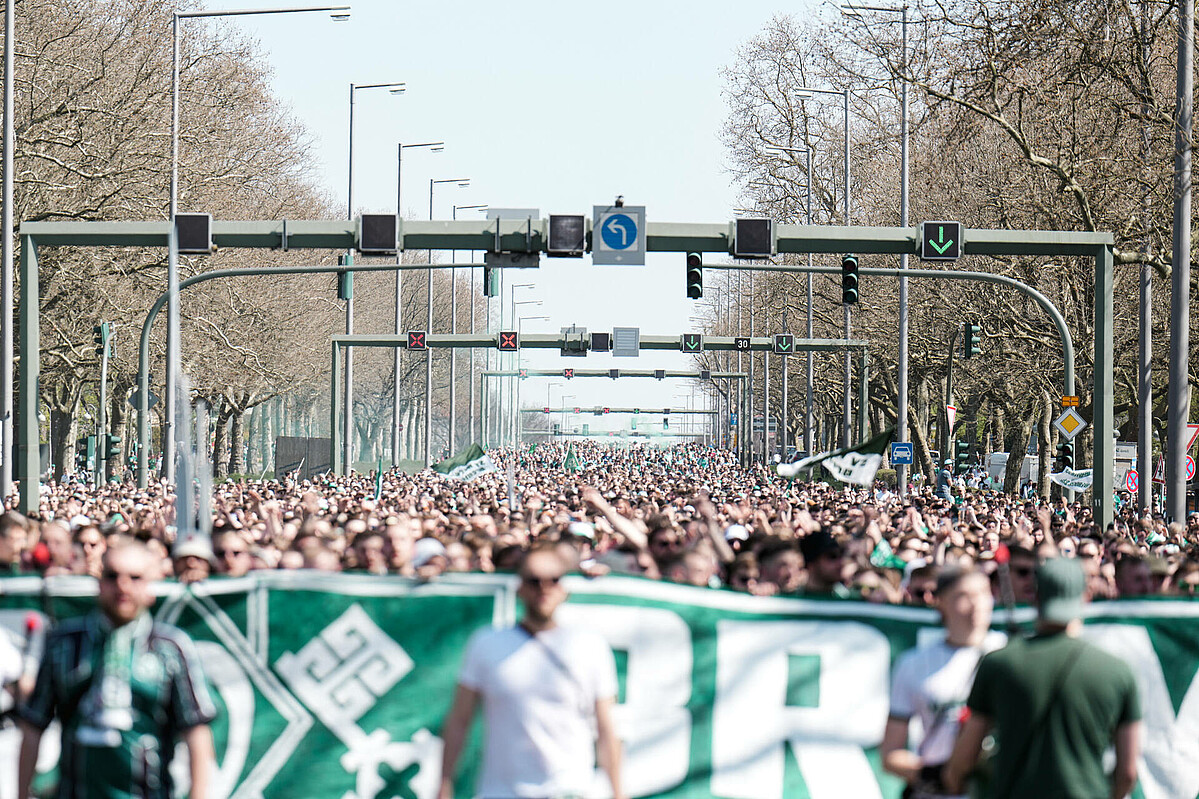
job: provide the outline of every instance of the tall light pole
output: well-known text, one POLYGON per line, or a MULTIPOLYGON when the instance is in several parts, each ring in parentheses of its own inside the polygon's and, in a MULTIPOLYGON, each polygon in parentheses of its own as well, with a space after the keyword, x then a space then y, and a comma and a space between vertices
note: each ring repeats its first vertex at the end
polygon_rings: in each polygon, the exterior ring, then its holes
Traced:
MULTIPOLYGON (((523 420, 521 410, 521 381, 518 376, 515 380, 513 405, 515 412, 512 418, 514 446, 518 449, 523 442, 523 420)), ((523 322, 529 320, 541 320, 548 321, 551 317, 540 315, 536 316, 520 317, 516 319, 517 323, 518 339, 523 329, 523 322)), ((539 300, 514 302, 514 317, 515 315, 515 306, 524 305, 540 306, 544 303, 539 300)), ((515 355, 517 372, 520 368, 520 352, 515 355)))
POLYGON ((1180 0, 1178 16, 1178 44, 1176 94, 1173 241, 1172 255, 1170 361, 1169 369, 1166 478, 1167 482, 1167 514, 1173 521, 1184 522, 1186 509, 1186 447, 1191 395, 1189 384, 1189 348, 1191 225, 1193 102, 1194 82, 1193 78, 1194 0, 1180 0))
MULTIPOLYGON (((473 378, 473 372, 476 361, 475 352, 473 347, 470 351, 470 365, 468 378, 469 390, 468 426, 470 440, 474 442, 476 423, 476 405, 475 382, 473 378)), ((470 266, 470 331, 472 335, 476 332, 475 309, 475 298, 477 267, 470 266)), ((470 206, 456 206, 454 210, 469 208, 480 211, 486 211, 489 207, 486 203, 470 206)), ((482 432, 480 428, 478 441, 482 441, 482 432)), ((470 259, 474 264, 473 250, 470 259)), ((489 308, 489 303, 485 302, 485 308, 489 308)))
MULTIPOLYGON (((400 459, 401 436, 400 391, 399 384, 400 380, 402 351, 397 347, 393 352, 394 366, 394 377, 392 411, 392 445, 393 463, 398 463, 400 459)), ((444 141, 408 144, 398 143, 397 148, 397 195, 396 208, 397 218, 403 218, 402 196, 402 160, 405 149, 420 148, 429 148, 431 152, 442 152, 444 148, 444 141)), ((396 336, 402 334, 402 270, 397 269, 395 276, 395 302, 393 331, 396 336)), ((396 258, 397 265, 402 263, 403 251, 397 251, 396 258)))
MULTIPOLYGON (((456 387, 457 383, 456 366, 456 348, 451 348, 450 353, 449 446, 451 456, 456 450, 456 387)), ((457 294, 456 267, 451 267, 451 334, 456 333, 457 313, 457 294)), ((487 204, 462 205, 453 205, 452 219, 456 221, 457 211, 461 209, 487 209, 487 204)), ((473 379, 468 379, 471 389, 471 412, 470 419, 473 428, 473 379)), ((474 348, 469 349, 471 363, 468 369, 468 375, 473 374, 474 358, 474 348)), ((471 332, 473 333, 473 318, 474 296, 471 292, 471 332)), ((456 263, 456 251, 451 251, 451 264, 456 263)), ((473 279, 474 270, 472 266, 471 270, 473 279)))
MULTIPOLYGON (((798 148, 773 145, 765 148, 766 153, 786 154, 791 157, 801 154, 805 156, 806 189, 805 208, 805 224, 812 225, 812 149, 807 147, 798 148)), ((813 417, 814 395, 813 391, 814 373, 814 353, 809 349, 806 353, 806 406, 804 426, 804 445, 809 454, 813 451, 811 438, 813 417)), ((808 271, 806 283, 806 337, 811 340, 814 336, 813 313, 813 273, 808 271)), ((782 366, 783 370, 783 422, 784 426, 782 448, 783 458, 787 456, 786 424, 788 420, 787 392, 788 372, 788 358, 784 357, 782 366)), ((813 255, 808 252, 808 267, 812 266, 813 255)), ((784 326, 786 323, 786 316, 784 312, 784 326)))
MULTIPOLYGON (((355 92, 362 90, 385 88, 392 94, 402 94, 405 90, 406 84, 402 82, 382 83, 358 85, 351 83, 349 87, 349 102, 347 192, 347 220, 353 220, 354 209, 353 198, 353 161, 355 92)), ((354 432, 352 408, 353 372, 353 348, 348 346, 344 349, 344 361, 345 365, 343 397, 343 462, 347 471, 352 470, 352 459, 354 432)), ((353 333, 353 302, 352 279, 353 252, 352 248, 346 251, 343 264, 347 267, 344 277, 346 312, 345 334, 349 335, 353 333)))
MULTIPOLYGON (((350 17, 350 6, 345 5, 254 9, 175 12, 172 18, 172 104, 171 127, 171 163, 168 216, 172 224, 177 214, 179 141, 179 79, 180 19, 318 12, 329 12, 334 21, 344 21, 350 17)), ((176 385, 179 379, 179 310, 178 306, 179 286, 177 258, 169 256, 167 273, 168 291, 167 373, 164 389, 163 459, 166 478, 173 483, 175 468, 175 437, 176 385)), ((5 212, 12 206, 7 195, 4 200, 5 212)), ((12 115, 6 112, 4 124, 8 125, 12 115)), ((6 357, 11 357, 11 346, 5 346, 6 357)), ((148 453, 138 452, 138 458, 148 458, 148 453)), ((6 48, 12 39, 11 35, 6 37, 6 48)), ((5 158, 12 148, 5 146, 5 158)), ((5 237, 9 236, 11 228, 6 228, 5 237)), ((11 380, 5 380, 5 386, 11 386, 11 380)), ((7 301, 4 308, 10 308, 12 303, 7 301)), ((6 68, 6 77, 11 74, 11 69, 6 68)), ((10 12, 6 8, 6 23, 10 12)), ((5 330, 12 330, 10 323, 5 330)), ((10 446, 7 438, 4 446, 10 446)), ((5 322, 9 320, 5 311, 5 322)))
MULTIPOLYGON (((909 223, 909 128, 908 34, 909 7, 906 3, 900 6, 878 6, 841 2, 842 12, 850 16, 858 16, 858 12, 863 10, 901 14, 901 70, 903 77, 901 88, 901 197, 900 226, 906 228, 909 223)), ((908 382, 909 336, 908 284, 906 275, 899 278, 899 322, 897 400, 897 440, 903 442, 909 441, 908 414, 908 382)), ((907 465, 896 465, 899 496, 905 496, 907 481, 907 465)), ((900 270, 906 270, 908 266, 908 255, 905 251, 900 257, 900 270)))
POLYGON ((14 119, 14 71, 15 3, 7 2, 5 6, 4 39, 3 110, 2 198, 0 202, 0 226, 3 230, 3 238, 0 242, 0 368, 0 503, 12 492, 13 457, 14 367, 14 285, 13 220, 15 124, 14 119))
MULTIPOLYGON (((813 94, 839 95, 843 97, 844 149, 843 147, 844 172, 843 222, 847 226, 851 225, 851 191, 849 89, 833 90, 799 87, 796 91, 796 96, 801 100, 810 99, 813 94)), ((843 419, 842 446, 850 446, 852 419, 852 353, 847 349, 844 356, 843 419)), ((847 340, 851 338, 851 304, 843 303, 844 335, 847 340)))
MULTIPOLYGON (((425 413, 424 461, 426 466, 431 466, 432 408, 432 349, 428 348, 426 352, 425 413)), ((469 186, 470 178, 457 178, 453 179, 429 179, 429 221, 433 220, 434 200, 434 192, 437 185, 453 183, 461 187, 469 186)), ((431 267, 426 270, 427 276, 426 286, 427 295, 426 334, 433 334, 433 271, 431 267)), ((432 252, 428 251, 430 264, 432 259, 432 252)))
MULTIPOLYGON (((510 382, 506 390, 501 377, 500 386, 500 401, 497 405, 497 428, 500 432, 500 442, 502 447, 514 429, 511 420, 511 409, 509 406, 509 418, 504 417, 505 399, 510 407, 516 393, 514 384, 510 382)), ((509 285, 510 299, 510 324, 515 324, 516 311, 515 290, 520 289, 526 289, 535 287, 533 283, 520 283, 509 285)), ((499 298, 499 330, 504 330, 502 293, 499 298)), ((497 353, 497 364, 501 370, 505 362, 504 353, 497 353)), ((512 360, 509 355, 507 362, 510 370, 512 367, 512 360)))

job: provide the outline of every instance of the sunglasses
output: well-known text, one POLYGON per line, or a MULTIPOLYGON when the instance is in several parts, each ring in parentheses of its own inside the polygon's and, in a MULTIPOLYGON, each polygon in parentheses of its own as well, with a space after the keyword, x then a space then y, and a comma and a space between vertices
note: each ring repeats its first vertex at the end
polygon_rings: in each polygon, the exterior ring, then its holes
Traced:
POLYGON ((101 580, 108 582, 118 582, 123 576, 133 582, 139 582, 145 579, 145 574, 122 573, 110 570, 104 570, 101 575, 101 580))
POLYGON ((522 584, 527 587, 550 588, 558 585, 563 577, 560 575, 543 577, 527 575, 521 577, 522 584))

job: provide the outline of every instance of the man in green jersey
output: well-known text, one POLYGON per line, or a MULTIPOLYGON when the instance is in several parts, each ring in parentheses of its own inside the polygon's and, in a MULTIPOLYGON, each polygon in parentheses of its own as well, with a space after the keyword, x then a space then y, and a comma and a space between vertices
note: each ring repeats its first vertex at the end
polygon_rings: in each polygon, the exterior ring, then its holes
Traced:
POLYGON ((1052 558, 1036 569, 1038 618, 1035 636, 1012 640, 1007 647, 982 657, 967 704, 969 712, 943 776, 946 786, 958 792, 978 758, 983 739, 993 730, 999 750, 993 757, 988 796, 997 799, 1124 799, 1135 785, 1141 713, 1136 685, 1130 669, 1123 661, 1080 639, 1085 575, 1076 559, 1052 558), (1103 753, 1114 744, 1115 766, 1109 779, 1103 768, 1103 753))
POLYGON ((144 545, 131 539, 109 548, 104 557, 96 610, 86 616, 65 621, 48 635, 34 691, 17 710, 24 736, 20 756, 19 799, 27 799, 43 731, 56 716, 62 723, 62 752, 59 762, 60 782, 57 796, 61 799, 119 798, 170 799, 173 790, 168 769, 178 738, 188 745, 192 799, 206 797, 214 761, 212 737, 208 726, 216 714, 191 640, 177 628, 154 621, 148 611, 154 601, 152 583, 158 576, 158 562, 144 545))

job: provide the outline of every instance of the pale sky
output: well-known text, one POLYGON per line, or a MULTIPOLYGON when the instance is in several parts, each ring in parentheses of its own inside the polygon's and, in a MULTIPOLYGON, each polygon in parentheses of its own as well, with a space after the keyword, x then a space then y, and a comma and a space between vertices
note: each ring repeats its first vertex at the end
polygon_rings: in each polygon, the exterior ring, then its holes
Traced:
MULTIPOLYGON (((395 97, 382 88, 355 93, 354 201, 360 211, 393 212, 396 204, 396 144, 442 140, 445 152, 410 149, 404 155, 403 200, 405 217, 428 218, 429 179, 470 178, 470 187, 437 186, 434 218, 449 219, 454 205, 476 204, 590 215, 593 205, 610 203, 619 193, 628 205, 645 205, 650 222, 723 222, 732 218, 736 199, 719 136, 727 112, 720 70, 733 62, 735 50, 776 15, 811 13, 816 5, 808 0, 789 5, 773 0, 742 0, 738 3, 611 0, 597 4, 558 0, 410 3, 387 0, 351 0, 352 19, 338 24, 322 13, 235 18, 228 22, 188 20, 184 26, 229 24, 258 38, 273 69, 276 95, 315 136, 323 186, 344 202, 346 192, 349 85, 405 81, 408 91, 395 97)), ((644 335, 675 335, 692 330, 696 303, 685 298, 683 254, 651 254, 644 267, 591 266, 590 259, 543 259, 540 270, 521 270, 512 282, 533 282, 516 297, 544 303, 519 309, 520 315, 552 317, 524 322, 524 332, 554 332, 572 322, 596 331, 638 325, 644 335)), ((589 379, 551 390, 551 399, 573 393, 569 404, 685 407, 686 381, 589 379)), ((555 351, 527 351, 524 363, 534 369, 689 368, 683 354, 647 353, 636 359, 598 355, 562 360, 555 351)), ((526 380, 527 404, 544 405, 548 378, 526 380)), ((277 3, 209 0, 206 9, 273 7, 277 3)), ((593 430, 619 421, 586 417, 593 430)))

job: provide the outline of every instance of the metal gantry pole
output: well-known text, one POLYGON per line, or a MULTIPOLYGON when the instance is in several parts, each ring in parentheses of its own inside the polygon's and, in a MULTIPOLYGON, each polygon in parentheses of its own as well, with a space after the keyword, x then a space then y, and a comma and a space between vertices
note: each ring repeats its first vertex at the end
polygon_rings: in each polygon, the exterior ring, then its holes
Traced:
MULTIPOLYGON (((910 440, 907 421, 908 395, 909 322, 908 305, 908 279, 904 274, 899 279, 899 340, 898 344, 897 415, 898 440, 906 442, 910 440)), ((907 228, 909 212, 909 101, 907 73, 908 65, 908 45, 907 40, 909 13, 906 3, 902 9, 902 53, 904 77, 901 89, 901 201, 900 226, 907 228)), ((906 466, 896 466, 898 490, 901 497, 906 494, 906 466)), ((907 271, 909 256, 906 252, 900 255, 900 272, 907 271)))
POLYGON ((1167 487, 1167 516, 1174 521, 1184 521, 1186 512, 1186 459, 1187 425, 1190 414, 1189 347, 1191 232, 1191 184, 1194 80, 1193 76, 1194 0, 1180 0, 1178 15, 1178 42, 1175 133, 1174 196, 1169 379, 1169 398, 1166 475, 1167 487))
MULTIPOLYGON (((850 120, 849 98, 851 93, 847 87, 844 91, 844 175, 845 179, 844 194, 844 220, 847 227, 851 225, 850 120)), ((852 359, 850 351, 845 351, 844 356, 843 417, 843 429, 842 442, 844 447, 849 447, 851 443, 852 413, 852 359)), ((851 305, 847 303, 844 306, 844 337, 848 340, 851 336, 851 305)))
MULTIPOLYGON (((400 385, 402 370, 402 353, 399 347, 393 351, 393 374, 392 419, 392 453, 393 465, 397 465, 401 459, 401 438, 400 385)), ((398 269, 395 273, 394 298, 393 333, 399 336, 402 332, 402 318, 403 306, 402 301, 403 271, 398 269)), ((397 143, 397 179, 396 208, 397 224, 399 224, 403 214, 402 199, 402 159, 404 144, 397 143)), ((396 259, 397 266, 402 263, 403 249, 397 246, 396 259)))
POLYGON ((3 238, 0 242, 0 361, 0 458, 0 505, 12 493, 14 457, 14 312, 13 198, 15 133, 14 110, 14 72, 15 2, 6 2, 5 7, 3 98, 3 192, 0 210, 0 226, 3 230, 3 238))
MULTIPOLYGON (((343 425, 343 461, 346 474, 353 469, 353 416, 352 412, 353 382, 353 347, 347 347, 344 354, 343 425)), ((347 178, 347 220, 353 220, 353 167, 354 101, 355 84, 351 83, 349 87, 348 163, 347 178)), ((345 322, 346 335, 351 335, 353 331, 352 271, 347 268, 353 264, 353 250, 348 248, 345 254, 346 315, 345 322)))
POLYGON ((1152 365, 1153 340, 1152 321, 1152 282, 1153 268, 1149 261, 1153 245, 1149 223, 1152 213, 1152 199, 1150 177, 1151 142, 1148 122, 1150 111, 1149 104, 1152 88, 1149 84, 1151 49, 1149 42, 1149 4, 1142 1, 1141 6, 1142 70, 1144 98, 1142 102, 1141 151, 1144 186, 1142 204, 1145 223, 1145 239, 1143 243, 1144 261, 1141 266, 1139 280, 1138 405, 1138 446, 1136 468, 1140 478, 1136 501, 1141 510, 1148 510, 1152 504, 1152 447, 1153 437, 1152 418, 1153 414, 1152 365))
MULTIPOLYGON (((172 252, 168 259, 167 277, 168 303, 168 327, 166 341, 166 381, 164 387, 161 439, 163 460, 163 477, 173 485, 175 478, 175 438, 173 428, 176 411, 175 379, 178 365, 174 358, 178 351, 179 315, 178 301, 179 283, 177 253, 172 252)), ((173 227, 177 211, 179 134, 179 13, 174 13, 172 21, 172 100, 170 189, 168 218, 173 227)), ((148 452, 138 454, 143 458, 148 457, 148 452)))

